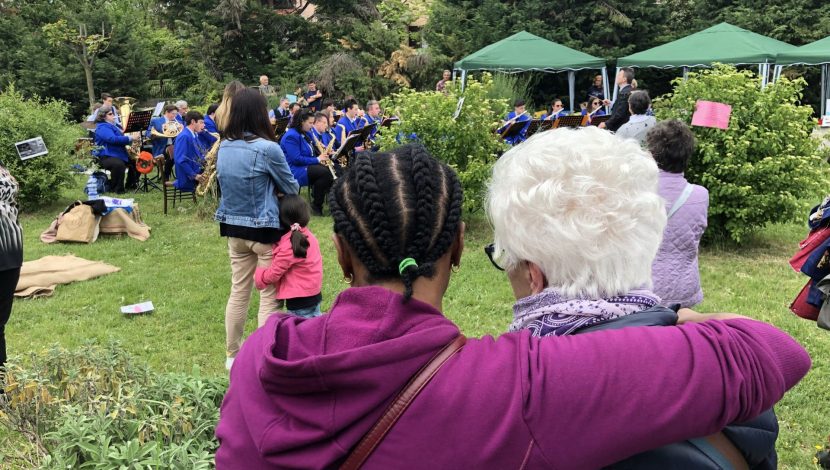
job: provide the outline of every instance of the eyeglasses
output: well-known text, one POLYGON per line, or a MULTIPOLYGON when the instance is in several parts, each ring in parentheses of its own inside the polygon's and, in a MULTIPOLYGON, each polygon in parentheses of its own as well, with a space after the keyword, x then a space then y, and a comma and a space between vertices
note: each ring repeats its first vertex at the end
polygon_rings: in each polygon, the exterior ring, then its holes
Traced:
POLYGON ((490 261, 495 268, 501 271, 505 271, 505 269, 498 264, 494 259, 495 247, 494 243, 490 243, 483 248, 490 261))
POLYGON ((560 108, 564 105, 558 104, 554 104, 553 107, 556 108, 560 108))
POLYGON ((599 105, 602 104, 598 101, 596 101, 591 104, 595 106, 597 105, 599 105))
POLYGON ((106 113, 106 115, 114 115, 114 113, 113 112, 110 112, 106 113))

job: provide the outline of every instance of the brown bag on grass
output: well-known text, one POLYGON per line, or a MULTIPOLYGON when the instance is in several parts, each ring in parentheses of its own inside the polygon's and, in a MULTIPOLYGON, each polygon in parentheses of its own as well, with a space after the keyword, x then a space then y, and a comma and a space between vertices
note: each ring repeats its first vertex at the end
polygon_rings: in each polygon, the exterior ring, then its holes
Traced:
POLYGON ((57 229, 56 240, 64 242, 69 242, 92 243, 97 239, 99 232, 99 225, 100 217, 94 215, 92 207, 77 201, 74 207, 64 214, 57 229))

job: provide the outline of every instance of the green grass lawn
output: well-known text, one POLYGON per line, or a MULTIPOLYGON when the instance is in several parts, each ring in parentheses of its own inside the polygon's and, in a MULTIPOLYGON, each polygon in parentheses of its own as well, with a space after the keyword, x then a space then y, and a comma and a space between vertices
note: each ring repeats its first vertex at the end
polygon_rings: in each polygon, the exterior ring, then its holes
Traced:
MULTIPOLYGON (((73 198, 82 196, 80 179, 75 189, 65 192, 65 197, 36 213, 21 215, 25 238, 25 260, 33 260, 46 255, 70 254, 119 266, 120 272, 89 281, 59 287, 51 298, 16 301, 6 332, 10 355, 39 349, 55 343, 71 348, 92 339, 104 342, 117 338, 129 351, 160 371, 189 372, 197 365, 204 374, 224 374, 224 310, 231 280, 226 241, 218 236, 218 224, 200 216, 190 200, 163 216, 160 192, 136 195, 145 221, 152 227, 152 237, 144 243, 127 237, 104 237, 90 245, 62 244, 45 245, 39 241, 39 235, 73 198), (156 310, 150 315, 127 318, 120 313, 119 306, 152 300, 156 310)), ((806 230, 793 224, 773 226, 758 234, 746 247, 718 246, 703 249, 700 265, 706 299, 698 310, 706 312, 731 311, 767 321, 792 334, 809 350, 814 362, 812 372, 776 406, 782 430, 778 443, 781 468, 811 468, 815 445, 825 442, 830 426, 824 419, 830 415, 830 372, 823 360, 830 350, 830 333, 792 315, 787 307, 806 280, 791 270, 787 262, 806 230)), ((512 292, 503 273, 492 268, 483 251, 491 236, 487 223, 480 215, 466 218, 468 226, 465 252, 460 272, 454 275, 444 305, 447 316, 457 323, 468 336, 503 333, 511 318, 512 292)), ((311 228, 321 243, 324 256, 324 310, 344 287, 336 261, 331 236, 331 221, 327 216, 313 219, 311 228)), ((256 327, 257 295, 253 295, 246 332, 256 327)))

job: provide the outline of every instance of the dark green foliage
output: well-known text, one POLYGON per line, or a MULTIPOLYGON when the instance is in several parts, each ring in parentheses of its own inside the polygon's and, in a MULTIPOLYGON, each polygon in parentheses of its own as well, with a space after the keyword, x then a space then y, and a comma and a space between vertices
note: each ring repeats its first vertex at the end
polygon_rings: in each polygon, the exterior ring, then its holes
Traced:
POLYGON ((44 204, 54 199, 60 194, 61 188, 71 183, 69 169, 76 140, 83 134, 82 128, 67 121, 68 109, 66 103, 54 100, 41 101, 37 98, 26 99, 12 86, 0 93, 0 144, 0 159, 18 181, 20 186, 18 200, 24 210, 44 204), (49 151, 48 155, 20 161, 14 143, 32 138, 42 136, 49 151))

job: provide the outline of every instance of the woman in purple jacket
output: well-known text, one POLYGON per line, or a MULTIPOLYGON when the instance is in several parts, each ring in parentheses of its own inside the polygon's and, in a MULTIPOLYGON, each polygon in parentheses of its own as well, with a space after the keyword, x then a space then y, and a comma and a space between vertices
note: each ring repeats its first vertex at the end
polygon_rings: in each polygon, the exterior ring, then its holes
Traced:
POLYGON ((665 202, 665 209, 668 219, 661 243, 652 266, 653 291, 662 299, 662 305, 679 304, 683 307, 691 307, 703 301, 698 264, 698 255, 700 240, 707 226, 707 219, 709 198, 707 189, 698 185, 690 184, 683 176, 695 148, 695 138, 686 124, 678 120, 670 120, 658 123, 647 135, 646 143, 659 169, 658 192, 665 202))
MULTIPOLYGON (((528 330, 468 341, 434 376, 367 459, 362 468, 600 468, 639 452, 679 440, 714 433, 730 422, 750 419, 773 404, 809 370, 810 359, 791 337, 767 324, 743 318, 656 328, 629 328, 563 338, 534 338, 528 330)), ((340 464, 414 374, 459 334, 458 327, 440 313, 452 271, 459 266, 464 245, 464 225, 461 220, 462 192, 457 174, 418 145, 408 145, 386 155, 358 154, 350 170, 337 180, 329 198, 339 264, 350 287, 338 296, 328 314, 308 320, 277 314, 247 339, 235 361, 216 433, 220 443, 215 462, 218 469, 333 468, 340 464)), ((521 230, 528 221, 522 219, 512 229, 521 230)), ((595 201, 613 206, 614 201, 595 201)))

